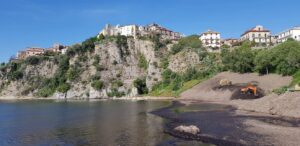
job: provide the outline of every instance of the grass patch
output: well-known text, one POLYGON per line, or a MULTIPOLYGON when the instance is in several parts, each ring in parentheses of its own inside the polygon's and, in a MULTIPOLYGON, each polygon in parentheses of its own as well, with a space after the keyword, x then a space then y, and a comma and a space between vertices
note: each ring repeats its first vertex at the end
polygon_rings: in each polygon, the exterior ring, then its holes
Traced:
POLYGON ((300 83, 300 70, 293 75, 293 79, 291 85, 291 86, 295 86, 295 85, 300 83))
POLYGON ((190 89, 201 82, 205 80, 206 79, 193 79, 195 80, 191 80, 183 83, 183 85, 179 90, 175 91, 172 90, 172 85, 170 85, 156 89, 157 90, 154 90, 147 95, 151 96, 155 96, 168 97, 179 97, 181 93, 182 93, 187 90, 190 89))

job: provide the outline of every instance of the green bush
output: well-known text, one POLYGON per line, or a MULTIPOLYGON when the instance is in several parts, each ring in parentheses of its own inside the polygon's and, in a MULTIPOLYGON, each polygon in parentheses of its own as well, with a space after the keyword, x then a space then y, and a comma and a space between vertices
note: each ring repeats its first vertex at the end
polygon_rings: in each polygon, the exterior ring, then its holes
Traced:
POLYGON ((26 58, 25 62, 30 65, 35 65, 39 64, 41 60, 40 57, 34 56, 29 56, 31 57, 26 58))
POLYGON ((40 97, 48 97, 52 96, 55 91, 54 89, 45 87, 43 89, 42 87, 39 91, 38 89, 37 95, 40 97))
POLYGON ((189 48, 194 49, 197 53, 200 50, 202 50, 202 42, 200 40, 198 35, 190 35, 192 36, 185 37, 180 39, 178 43, 174 45, 171 49, 172 54, 175 54, 179 52, 184 49, 189 48))
POLYGON ((62 83, 64 84, 59 85, 57 89, 57 91, 59 91, 61 93, 65 93, 69 90, 70 90, 71 87, 70 84, 66 83, 62 83))
POLYGON ((94 58, 93 66, 94 65, 95 66, 99 65, 100 61, 100 56, 99 55, 95 55, 94 58))
POLYGON ((288 91, 288 87, 286 86, 276 89, 274 89, 273 92, 279 95, 283 94, 288 91))
POLYGON ((142 95, 143 94, 147 94, 148 93, 148 89, 146 83, 146 78, 141 79, 139 78, 135 80, 134 81, 134 87, 136 87, 138 91, 138 94, 142 95))
POLYGON ((148 66, 148 62, 143 54, 140 54, 139 57, 139 61, 138 59, 139 63, 138 61, 138 66, 143 69, 147 70, 148 66))
POLYGON ((116 41, 117 46, 119 49, 121 58, 123 58, 128 55, 129 55, 128 45, 127 41, 127 37, 126 36, 118 35, 117 34, 116 41))
POLYGON ((115 88, 111 89, 111 92, 109 92, 106 94, 110 97, 120 97, 125 96, 125 93, 124 92, 120 92, 115 88))
POLYGON ((300 70, 297 71, 299 72, 296 72, 293 76, 293 80, 291 84, 293 86, 297 84, 300 84, 300 70))
POLYGON ((155 51, 159 51, 159 49, 165 46, 165 44, 161 42, 161 38, 160 34, 153 34, 152 36, 151 34, 150 40, 154 43, 154 47, 155 51))
POLYGON ((123 86, 125 84, 120 80, 115 80, 113 81, 112 82, 112 88, 118 88, 123 86))
POLYGON ((26 66, 25 65, 25 64, 13 62, 11 62, 8 64, 8 68, 10 69, 8 73, 8 79, 13 80, 18 80, 23 78, 23 72, 26 66))
POLYGON ((67 72, 67 79, 71 81, 73 81, 79 78, 82 71, 79 67, 71 66, 67 72))
POLYGON ((161 59, 161 62, 160 67, 164 69, 167 69, 169 64, 169 62, 168 57, 165 57, 161 59))
POLYGON ((91 85, 94 89, 99 91, 100 90, 104 87, 104 83, 103 82, 99 80, 94 80, 96 81, 93 81, 91 85))

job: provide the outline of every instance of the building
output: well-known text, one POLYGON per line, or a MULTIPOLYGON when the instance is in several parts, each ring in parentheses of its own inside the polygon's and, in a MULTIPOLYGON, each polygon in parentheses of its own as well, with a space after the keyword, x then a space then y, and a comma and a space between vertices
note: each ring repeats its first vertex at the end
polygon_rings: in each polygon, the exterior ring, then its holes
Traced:
POLYGON ((149 33, 160 34, 160 36, 164 39, 177 40, 181 38, 181 34, 177 32, 174 32, 157 24, 153 23, 154 24, 147 25, 145 28, 146 32, 145 30, 146 34, 147 32, 149 33))
POLYGON ((22 59, 26 59, 26 51, 19 51, 16 56, 16 58, 22 60, 22 59))
POLYGON ((30 47, 32 48, 28 48, 24 51, 21 51, 17 53, 17 59, 26 59, 27 57, 41 55, 45 53, 45 49, 36 47, 30 47))
POLYGON ((208 31, 201 34, 199 39, 201 40, 203 45, 204 45, 204 47, 208 48, 208 51, 211 52, 219 51, 221 46, 221 36, 219 32, 211 31, 213 30, 208 30, 208 31))
POLYGON ((181 38, 181 34, 177 32, 174 32, 163 27, 159 25, 154 23, 154 24, 147 25, 145 26, 131 25, 119 26, 121 25, 113 26, 109 25, 111 24, 107 24, 103 30, 98 34, 98 38, 102 33, 102 35, 107 36, 114 36, 118 35, 131 36, 135 38, 143 36, 149 36, 154 34, 158 34, 164 39, 177 40, 181 38))
POLYGON ((106 24, 105 28, 99 33, 99 35, 102 34, 105 36, 115 36, 119 34, 122 35, 127 36, 131 36, 136 37, 138 28, 139 27, 135 25, 131 25, 121 26, 120 25, 114 26, 116 27, 109 25, 111 24, 106 24))
POLYGON ((257 25, 257 26, 249 30, 248 30, 241 35, 241 39, 239 40, 244 41, 248 41, 246 40, 254 42, 259 46, 268 45, 272 44, 271 43, 271 32, 269 30, 265 29, 264 28, 263 26, 259 25, 257 25))
POLYGON ((286 41, 288 40, 286 39, 293 38, 295 40, 300 41, 300 26, 296 27, 294 27, 290 29, 284 31, 278 34, 278 43, 282 43, 286 41))
POLYGON ((239 40, 239 39, 230 38, 228 39, 222 40, 221 43, 222 45, 226 45, 230 47, 232 47, 238 45, 240 41, 239 40))
POLYGON ((60 44, 53 44, 53 46, 45 51, 50 51, 51 52, 65 54, 67 50, 68 47, 60 44))

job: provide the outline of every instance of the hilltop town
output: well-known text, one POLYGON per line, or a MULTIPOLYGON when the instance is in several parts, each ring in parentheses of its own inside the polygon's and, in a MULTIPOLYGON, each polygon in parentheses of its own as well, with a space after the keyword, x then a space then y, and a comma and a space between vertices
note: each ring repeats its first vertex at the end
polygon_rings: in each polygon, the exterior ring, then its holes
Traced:
MULTIPOLYGON (((222 38, 220 32, 209 30, 205 32, 199 34, 199 38, 204 46, 208 52, 220 53, 223 48, 233 48, 242 44, 242 42, 249 41, 254 42, 254 47, 259 48, 269 47, 277 45, 286 41, 290 38, 295 40, 300 41, 300 27, 294 27, 283 31, 275 35, 272 35, 272 32, 260 25, 258 25, 242 33, 240 38, 222 38)), ((178 41, 179 39, 184 37, 184 35, 178 32, 175 32, 171 30, 154 23, 145 26, 131 25, 125 25, 123 26, 119 25, 113 26, 109 24, 105 25, 104 29, 97 35, 98 39, 101 35, 106 36, 115 36, 120 35, 128 37, 132 37, 136 39, 146 37, 155 34, 159 34, 161 39, 173 41, 178 41)), ((15 59, 24 59, 30 56, 41 55, 47 52, 65 54, 68 48, 68 46, 58 44, 54 44, 51 48, 30 47, 18 52, 15 59)))
MULTIPOLYGON (((206 102, 231 106, 229 114, 233 108, 247 116, 249 111, 255 115, 265 114, 293 118, 300 118, 299 108, 300 96, 300 27, 295 27, 273 36, 271 31, 259 25, 243 32, 240 38, 223 39, 221 33, 211 30, 195 35, 186 36, 182 34, 163 27, 157 24, 151 24, 144 26, 133 25, 119 26, 106 25, 98 34, 79 43, 68 46, 56 44, 48 48, 31 47, 19 52, 16 57, 5 63, 0 64, 0 99, 44 99, 67 100, 114 99, 118 100, 153 99, 168 99, 177 100, 184 105, 199 104, 206 102)), ((280 135, 282 130, 276 130, 274 135, 280 135)), ((294 140, 298 138, 296 134, 289 138, 294 140)), ((285 143, 282 137, 279 141, 285 143)), ((269 131, 268 135, 275 131, 269 131)), ((296 140, 294 145, 298 144, 296 140)))

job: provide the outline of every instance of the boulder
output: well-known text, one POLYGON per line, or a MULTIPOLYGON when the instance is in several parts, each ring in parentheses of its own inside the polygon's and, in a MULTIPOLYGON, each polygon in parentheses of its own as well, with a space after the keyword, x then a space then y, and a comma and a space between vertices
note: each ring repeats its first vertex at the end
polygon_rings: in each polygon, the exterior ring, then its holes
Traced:
POLYGON ((179 132, 192 134, 195 135, 199 133, 200 133, 200 129, 196 126, 192 125, 188 126, 181 125, 175 128, 174 129, 174 130, 179 132))
POLYGON ((219 85, 221 86, 225 86, 232 85, 232 82, 230 80, 226 79, 222 79, 221 81, 220 79, 219 85))
POLYGON ((296 91, 300 91, 300 83, 295 85, 295 89, 296 91))

